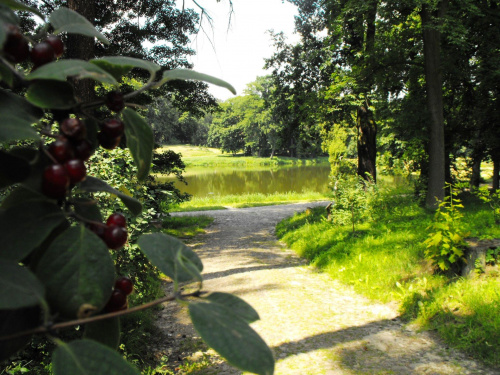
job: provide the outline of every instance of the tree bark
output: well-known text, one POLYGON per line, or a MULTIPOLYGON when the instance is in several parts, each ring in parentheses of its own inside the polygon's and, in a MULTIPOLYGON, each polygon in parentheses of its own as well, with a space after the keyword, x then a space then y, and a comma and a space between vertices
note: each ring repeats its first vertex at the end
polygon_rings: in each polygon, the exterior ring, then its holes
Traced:
POLYGON ((500 186, 499 182, 500 164, 500 159, 496 158, 493 161, 493 169, 492 188, 494 190, 498 190, 500 186))
POLYGON ((375 48, 375 41, 376 29, 375 24, 378 4, 378 0, 371 0, 366 19, 366 34, 364 51, 365 57, 363 62, 364 66, 364 75, 362 84, 366 100, 366 104, 358 107, 357 112, 357 129, 358 135, 357 139, 358 161, 358 167, 357 174, 366 180, 370 179, 376 183, 376 141, 377 127, 373 117, 373 113, 369 108, 368 98, 373 86, 373 74, 371 72, 374 60, 373 52, 375 48))
MULTIPOLYGON (((76 59, 88 60, 95 57, 95 46, 94 38, 80 35, 69 34, 67 39, 66 54, 67 58, 76 59)), ((68 0, 67 3, 68 8, 77 12, 88 20, 93 24, 95 24, 95 4, 93 0, 68 0)), ((78 101, 90 102, 95 100, 95 84, 93 80, 89 79, 75 81, 75 87, 78 101)))
POLYGON ((478 188, 480 184, 481 159, 476 159, 473 161, 472 168, 472 172, 470 180, 470 188, 472 189, 474 188, 478 188))
POLYGON ((365 106, 359 106, 357 113, 357 126, 358 134, 357 139, 358 161, 358 169, 357 174, 366 180, 371 179, 376 183, 376 139, 377 127, 373 117, 373 113, 365 106))
POLYGON ((448 4, 448 0, 443 0, 439 2, 437 14, 432 14, 425 3, 422 8, 421 15, 423 34, 425 76, 427 95, 427 106, 431 118, 430 122, 429 131, 430 136, 429 143, 429 163, 428 186, 426 197, 426 208, 435 209, 439 206, 437 200, 444 200, 445 172, 445 149, 444 126, 442 80, 441 53, 441 33, 437 27, 435 20, 439 20, 445 14, 448 4))

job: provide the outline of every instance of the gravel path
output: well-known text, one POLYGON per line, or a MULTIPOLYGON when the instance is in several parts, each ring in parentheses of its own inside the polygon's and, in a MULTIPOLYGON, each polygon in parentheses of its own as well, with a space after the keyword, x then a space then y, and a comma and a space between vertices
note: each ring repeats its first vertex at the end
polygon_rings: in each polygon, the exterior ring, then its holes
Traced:
MULTIPOLYGON (((309 207, 327 204, 323 202, 311 203, 199 212, 182 213, 182 215, 207 215, 216 218, 206 233, 196 238, 191 245, 202 258, 204 265, 204 289, 208 291, 224 291, 240 296, 257 310, 261 319, 252 325, 273 350, 276 360, 276 374, 326 374, 331 375, 350 374, 436 374, 500 374, 498 370, 487 369, 462 354, 448 348, 430 333, 418 333, 403 325, 394 306, 375 303, 357 294, 347 287, 309 267, 291 251, 286 249, 274 236, 274 229, 277 222, 309 207)), ((196 343, 196 335, 189 322, 186 312, 176 304, 165 305, 158 323, 159 329, 172 339, 162 348, 181 364, 186 357, 193 361, 207 360, 207 356, 196 343)), ((198 373, 211 374, 241 374, 241 372, 212 357, 212 365, 198 373)))

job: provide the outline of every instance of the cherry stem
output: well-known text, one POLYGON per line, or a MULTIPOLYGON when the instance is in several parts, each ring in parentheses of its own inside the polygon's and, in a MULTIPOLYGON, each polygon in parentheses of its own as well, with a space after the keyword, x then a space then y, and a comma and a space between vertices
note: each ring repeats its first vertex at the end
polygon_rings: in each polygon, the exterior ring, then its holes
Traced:
POLYGON ((175 294, 155 300, 151 302, 124 310, 95 316, 88 318, 80 319, 54 324, 40 326, 36 328, 19 332, 13 334, 0 337, 0 341, 10 340, 35 334, 52 332, 56 330, 69 328, 75 326, 82 325, 94 322, 117 317, 129 314, 150 308, 159 304, 189 297, 199 297, 208 292, 197 291, 187 294, 175 294))
POLYGON ((68 216, 70 216, 76 219, 81 222, 88 223, 86 224, 91 224, 104 227, 107 227, 107 225, 101 222, 88 219, 80 215, 73 211, 69 211, 71 212, 68 212, 68 216))
POLYGON ((41 146, 40 146, 44 154, 51 159, 51 161, 55 164, 59 164, 59 163, 42 144, 41 146))

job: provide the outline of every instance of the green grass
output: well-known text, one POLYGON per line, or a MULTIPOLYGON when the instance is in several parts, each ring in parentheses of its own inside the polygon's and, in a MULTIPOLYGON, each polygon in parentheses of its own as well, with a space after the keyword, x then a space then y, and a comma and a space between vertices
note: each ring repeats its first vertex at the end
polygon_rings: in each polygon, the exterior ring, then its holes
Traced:
POLYGON ((304 192, 302 193, 289 192, 285 193, 266 194, 258 193, 236 195, 214 195, 206 197, 193 197, 190 201, 181 203, 181 204, 172 208, 172 212, 181 211, 200 211, 220 209, 224 209, 228 207, 241 208, 248 207, 283 204, 322 200, 326 200, 330 199, 328 194, 324 194, 316 192, 304 192))
MULTIPOLYGON (((387 193, 374 212, 373 219, 357 225, 354 234, 350 225, 338 226, 327 221, 324 208, 315 209, 310 213, 301 213, 280 223, 277 227, 277 235, 301 256, 308 259, 314 265, 346 284, 353 286, 356 291, 373 299, 385 302, 396 301, 400 302, 402 318, 418 323, 421 327, 436 330, 452 345, 491 365, 500 366, 500 276, 497 267, 474 279, 452 278, 433 272, 432 266, 424 258, 424 240, 428 237, 427 228, 433 220, 433 213, 426 211, 414 202, 412 194, 393 194, 387 193)), ((464 222, 472 237, 487 238, 500 238, 500 227, 494 224, 493 215, 490 209, 471 196, 464 196, 464 222)))
POLYGON ((222 154, 219 149, 186 145, 174 145, 170 146, 165 146, 156 151, 161 152, 162 149, 167 150, 171 150, 182 154, 182 159, 188 168, 193 167, 220 166, 228 166, 249 167, 281 165, 307 165, 323 163, 328 163, 328 157, 320 157, 313 159, 301 159, 288 157, 276 156, 271 159, 268 157, 261 157, 245 156, 238 154, 234 156, 231 154, 222 154))
POLYGON ((189 239, 200 233, 204 233, 203 229, 212 223, 214 219, 210 217, 206 216, 192 216, 190 217, 187 216, 183 217, 168 217, 162 221, 162 232, 181 239, 189 239))

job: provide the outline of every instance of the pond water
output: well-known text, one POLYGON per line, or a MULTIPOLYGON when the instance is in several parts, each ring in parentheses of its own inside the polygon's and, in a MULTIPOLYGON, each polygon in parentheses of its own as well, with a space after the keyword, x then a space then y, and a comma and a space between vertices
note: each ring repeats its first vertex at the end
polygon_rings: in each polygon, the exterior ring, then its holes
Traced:
MULTIPOLYGON (((194 196, 201 197, 212 195, 239 195, 249 193, 261 193, 266 194, 292 192, 300 192, 311 191, 324 193, 328 191, 328 175, 331 169, 327 163, 322 165, 273 167, 265 169, 239 169, 232 167, 215 167, 189 168, 184 175, 188 185, 176 182, 177 188, 194 196)), ((170 177, 158 177, 158 181, 174 180, 170 177)))

